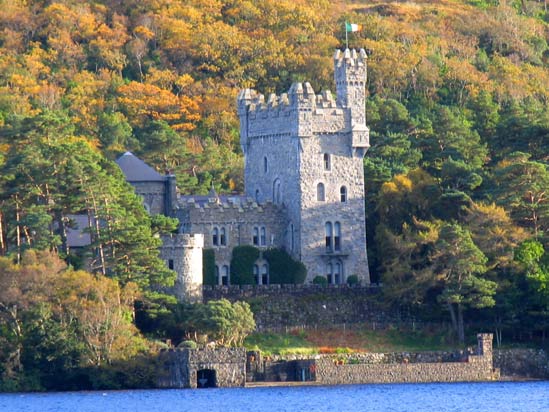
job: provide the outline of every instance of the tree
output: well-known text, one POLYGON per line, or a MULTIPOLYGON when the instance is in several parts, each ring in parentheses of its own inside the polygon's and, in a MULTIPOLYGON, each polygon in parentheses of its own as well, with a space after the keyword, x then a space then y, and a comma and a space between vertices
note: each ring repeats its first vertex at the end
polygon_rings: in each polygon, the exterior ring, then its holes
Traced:
POLYGON ((520 225, 531 229, 534 235, 542 237, 549 226, 549 199, 548 195, 549 181, 549 172, 545 164, 529 160, 530 155, 518 152, 511 155, 496 166, 494 173, 494 180, 498 184, 498 188, 493 195, 497 203, 510 211, 511 217, 520 225))
POLYGON ((493 297, 496 290, 496 283, 481 277, 485 272, 487 259, 474 243, 469 232, 457 224, 450 223, 442 226, 431 257, 433 264, 432 270, 442 291, 438 298, 441 303, 445 305, 450 313, 454 329, 461 344, 465 342, 463 314, 464 308, 481 308, 490 307, 495 304, 493 297))

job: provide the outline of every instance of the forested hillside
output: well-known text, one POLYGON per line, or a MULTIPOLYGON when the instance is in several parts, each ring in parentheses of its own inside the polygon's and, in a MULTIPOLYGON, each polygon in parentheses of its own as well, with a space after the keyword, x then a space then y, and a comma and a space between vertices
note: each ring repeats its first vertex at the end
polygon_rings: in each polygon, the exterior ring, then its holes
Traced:
MULTIPOLYGON (((49 356, 62 362, 102 363, 92 356, 100 344, 70 346, 65 334, 77 327, 68 321, 77 310, 67 294, 61 295, 36 281, 37 251, 47 250, 79 267, 67 254, 66 229, 71 227, 70 214, 82 213, 109 224, 96 228, 92 270, 118 280, 120 287, 85 278, 80 287, 105 288, 117 304, 115 311, 121 322, 131 318, 129 303, 135 296, 132 284, 150 297, 156 285, 169 285, 173 278, 156 256, 158 241, 154 234, 173 229, 173 222, 148 218, 112 160, 128 149, 160 171, 173 170, 182 193, 205 193, 213 184, 219 192, 242 191, 243 175, 235 101, 239 89, 250 86, 264 93, 285 92, 293 81, 310 81, 317 91, 334 88, 332 62, 333 49, 345 47, 344 21, 360 24, 363 30, 349 34, 349 47, 366 49, 369 55, 367 116, 372 146, 365 159, 368 248, 373 281, 383 282, 387 301, 408 305, 425 304, 449 314, 461 339, 464 322, 474 316, 508 337, 545 337, 549 328, 549 16, 546 1, 528 0, 335 1, 321 0, 102 0, 92 1, 0 0, 0 256, 0 269, 14 278, 23 270, 34 285, 0 289, 0 347, 1 373, 16 374, 23 364, 37 365, 49 356), (34 338, 43 343, 40 360, 23 351, 34 338), (53 321, 59 328, 48 342, 42 338, 53 321), (60 341, 67 343, 66 354, 59 350, 60 341), (42 297, 40 302, 29 298, 29 293, 42 297), (18 268, 10 266, 12 261, 24 264, 18 268)), ((127 357, 128 341, 137 337, 128 324, 114 349, 120 358, 127 357)), ((51 272, 60 274, 63 265, 52 256, 40 258, 53 260, 51 272)))

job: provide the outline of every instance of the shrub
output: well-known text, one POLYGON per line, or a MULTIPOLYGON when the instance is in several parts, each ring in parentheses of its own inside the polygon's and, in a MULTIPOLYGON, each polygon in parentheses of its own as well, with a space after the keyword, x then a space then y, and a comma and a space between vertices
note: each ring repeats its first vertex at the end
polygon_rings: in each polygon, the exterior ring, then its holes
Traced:
POLYGON ((215 285, 217 281, 215 273, 215 254, 213 249, 203 249, 203 285, 215 285))
POLYGON ((322 285, 327 285, 328 283, 327 278, 319 275, 320 276, 316 276, 313 280, 313 284, 322 285))
POLYGON ((307 274, 306 268, 303 263, 295 260, 285 251, 283 249, 274 248, 266 250, 263 254, 263 256, 269 265, 269 276, 271 284, 300 284, 304 282, 307 274))
POLYGON ((260 251, 255 247, 246 245, 244 246, 237 246, 232 250, 231 267, 231 284, 238 285, 249 285, 255 283, 253 272, 253 266, 260 255, 260 251))
POLYGON ((356 285, 360 283, 357 275, 352 275, 348 277, 347 280, 348 285, 356 285))
POLYGON ((181 348, 196 349, 197 347, 197 343, 191 340, 187 340, 183 341, 176 347, 181 348))

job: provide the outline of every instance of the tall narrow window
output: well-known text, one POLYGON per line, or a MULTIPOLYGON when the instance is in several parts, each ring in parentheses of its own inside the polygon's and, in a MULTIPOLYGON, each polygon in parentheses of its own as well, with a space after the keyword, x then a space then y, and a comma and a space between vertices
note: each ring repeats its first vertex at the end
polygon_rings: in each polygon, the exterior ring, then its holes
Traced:
POLYGON ((293 223, 291 224, 290 225, 290 249, 292 253, 294 250, 295 245, 294 244, 294 227, 293 223))
POLYGON ((342 202, 346 202, 347 200, 347 190, 345 186, 341 186, 340 191, 340 201, 342 202))
POLYGON ((260 245, 262 246, 266 246, 266 231, 265 227, 261 227, 260 230, 260 245))
POLYGON ((267 285, 268 283, 269 285, 268 272, 268 266, 269 265, 265 264, 262 266, 261 273, 261 284, 267 285))
POLYGON ((264 157, 263 160, 263 169, 264 173, 267 173, 268 171, 268 162, 267 157, 264 157))
POLYGON ((221 280, 222 285, 229 285, 229 268, 226 264, 222 267, 221 280))
POLYGON ((226 235, 226 230, 223 226, 220 230, 220 245, 225 246, 226 246, 227 242, 226 235))
POLYGON ((330 222, 326 222, 325 227, 325 241, 326 251, 332 251, 332 223, 330 222))
POLYGON ((340 251, 341 249, 341 226, 339 222, 335 222, 334 225, 334 250, 336 251, 340 251))
POLYGON ((174 268, 174 261, 173 259, 169 259, 168 262, 168 268, 171 270, 175 269, 174 268))
POLYGON ((216 264, 215 267, 215 284, 219 285, 221 282, 219 270, 219 268, 216 264))
POLYGON ((328 263, 326 267, 326 275, 328 283, 330 284, 332 283, 332 279, 333 267, 331 263, 328 263))
POLYGON ((324 153, 323 158, 324 166, 324 170, 328 171, 331 170, 331 161, 330 154, 326 153, 324 153))
POLYGON ((323 183, 318 183, 317 188, 317 201, 325 201, 325 188, 323 183))
POLYGON ((256 203, 259 203, 260 193, 259 189, 257 189, 255 193, 255 199, 256 203))
POLYGON ((278 204, 282 203, 281 202, 281 184, 280 179, 276 179, 273 183, 273 203, 278 204))
POLYGON ((341 278, 342 266, 340 262, 336 262, 334 268, 334 284, 340 284, 341 282, 341 278))
POLYGON ((253 272, 255 284, 260 284, 259 270, 259 266, 258 265, 254 265, 253 268, 253 272))
POLYGON ((254 227, 253 230, 253 237, 252 241, 253 245, 258 246, 259 244, 259 229, 258 227, 254 227))
POLYGON ((212 232, 212 244, 215 246, 217 246, 219 241, 219 231, 217 227, 215 227, 212 232))

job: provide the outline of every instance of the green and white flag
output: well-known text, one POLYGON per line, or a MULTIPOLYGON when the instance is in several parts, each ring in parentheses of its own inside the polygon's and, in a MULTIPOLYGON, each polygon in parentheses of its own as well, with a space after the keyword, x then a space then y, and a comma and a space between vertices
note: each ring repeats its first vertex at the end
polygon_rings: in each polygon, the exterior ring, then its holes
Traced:
POLYGON ((357 32, 361 30, 361 25, 355 24, 350 23, 346 22, 345 25, 346 32, 357 32))

